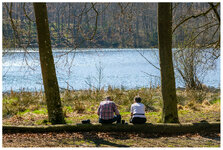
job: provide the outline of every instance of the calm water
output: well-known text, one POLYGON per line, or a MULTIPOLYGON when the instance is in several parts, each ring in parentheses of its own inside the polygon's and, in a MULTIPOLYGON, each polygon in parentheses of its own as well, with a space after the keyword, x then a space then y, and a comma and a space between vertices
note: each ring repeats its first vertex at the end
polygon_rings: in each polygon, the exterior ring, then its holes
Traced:
MULTIPOLYGON (((122 50, 114 49, 94 50, 92 49, 84 52, 80 50, 74 53, 70 53, 66 55, 62 52, 54 52, 54 58, 56 66, 57 76, 60 88, 79 89, 86 89, 94 87, 99 87, 99 78, 101 81, 100 87, 108 88, 108 85, 119 88, 123 87, 128 89, 131 88, 150 87, 150 85, 156 86, 156 85, 160 84, 160 79, 155 76, 160 76, 160 72, 146 61, 136 49, 126 49, 122 50), (99 77, 101 74, 102 78, 99 77)), ((29 54, 21 52, 3 54, 2 64, 3 84, 3 91, 5 92, 11 90, 18 91, 22 89, 33 91, 43 89, 40 64, 39 61, 39 54, 36 52, 30 52, 29 54)), ((203 81, 206 85, 210 86, 219 87, 220 83, 220 62, 218 59, 216 69, 207 73, 203 81)), ((158 49, 141 49, 140 52, 150 61, 155 65, 159 67, 158 54, 158 49)), ((176 81, 176 87, 181 87, 184 85, 177 76, 176 81)))

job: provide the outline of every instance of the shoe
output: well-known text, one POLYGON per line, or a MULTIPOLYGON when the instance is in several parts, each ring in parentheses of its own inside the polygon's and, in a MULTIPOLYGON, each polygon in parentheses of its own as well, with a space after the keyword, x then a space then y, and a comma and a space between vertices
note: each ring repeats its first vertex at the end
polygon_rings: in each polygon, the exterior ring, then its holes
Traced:
POLYGON ((82 120, 82 124, 90 124, 90 120, 89 119, 87 120, 82 120))

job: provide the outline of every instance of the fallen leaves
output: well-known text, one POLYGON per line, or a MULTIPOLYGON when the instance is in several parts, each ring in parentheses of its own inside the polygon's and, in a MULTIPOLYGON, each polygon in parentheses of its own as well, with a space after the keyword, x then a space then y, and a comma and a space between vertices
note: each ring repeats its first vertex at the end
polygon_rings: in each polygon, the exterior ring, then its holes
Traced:
POLYGON ((111 132, 85 132, 65 133, 67 132, 59 133, 50 132, 48 133, 11 133, 3 134, 3 147, 94 147, 99 146, 116 147, 124 147, 128 146, 135 147, 190 147, 196 147, 215 146, 220 147, 220 133, 210 133, 194 134, 172 135, 151 134, 135 133, 129 133, 121 132, 123 133, 111 132))

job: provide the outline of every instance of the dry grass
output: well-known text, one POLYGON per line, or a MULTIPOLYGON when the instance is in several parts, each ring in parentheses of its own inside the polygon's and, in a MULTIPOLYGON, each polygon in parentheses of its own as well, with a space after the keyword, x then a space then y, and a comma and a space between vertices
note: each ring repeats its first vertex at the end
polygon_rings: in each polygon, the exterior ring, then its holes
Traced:
MULTIPOLYGON (((68 124, 79 123, 82 121, 80 120, 90 119, 94 123, 98 122, 97 109, 100 102, 106 95, 110 95, 114 101, 117 105, 120 112, 124 120, 128 121, 130 117, 130 107, 133 102, 133 98, 137 95, 141 97, 146 107, 146 114, 148 122, 155 123, 159 121, 161 116, 161 109, 162 104, 161 93, 160 88, 147 88, 127 90, 123 89, 115 89, 109 88, 108 91, 103 90, 92 90, 70 91, 66 90, 63 92, 61 92, 61 98, 63 106, 64 115, 68 124)), ((23 91, 16 93, 11 90, 11 93, 3 94, 3 124, 15 124, 32 125, 47 124, 47 111, 44 96, 44 94, 40 92, 27 92, 23 91)), ((204 120, 212 121, 216 120, 220 120, 220 92, 207 92, 198 91, 198 93, 195 91, 189 91, 177 90, 178 106, 179 114, 181 122, 194 122, 204 120), (202 116, 198 114, 203 114, 202 116)))

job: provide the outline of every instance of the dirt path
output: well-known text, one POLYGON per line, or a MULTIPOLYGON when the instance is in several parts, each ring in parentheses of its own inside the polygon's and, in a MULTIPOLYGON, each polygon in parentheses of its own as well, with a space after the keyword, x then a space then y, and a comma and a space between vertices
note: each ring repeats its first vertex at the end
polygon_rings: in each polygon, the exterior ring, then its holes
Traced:
POLYGON ((108 133, 102 132, 89 132, 67 133, 55 133, 52 132, 48 133, 17 133, 3 134, 3 147, 220 147, 220 133, 205 133, 195 134, 173 135, 169 136, 165 135, 151 134, 117 133, 112 132, 108 133))

